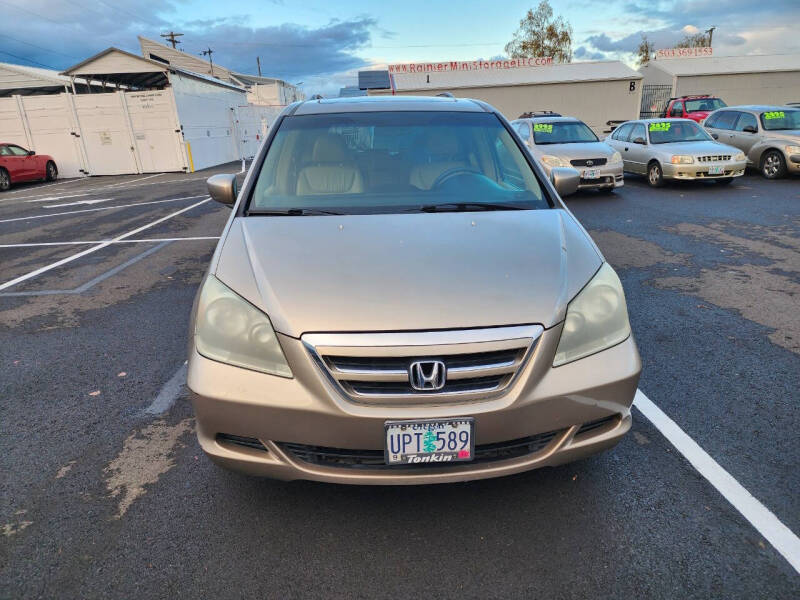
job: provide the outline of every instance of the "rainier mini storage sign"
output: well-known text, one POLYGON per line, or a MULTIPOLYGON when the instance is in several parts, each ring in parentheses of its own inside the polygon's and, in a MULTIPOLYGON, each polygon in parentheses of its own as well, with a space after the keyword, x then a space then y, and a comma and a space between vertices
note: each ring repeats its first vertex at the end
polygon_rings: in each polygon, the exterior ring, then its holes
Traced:
POLYGON ((445 72, 492 70, 498 70, 553 65, 553 57, 538 57, 536 58, 520 58, 496 60, 452 61, 421 63, 401 63, 388 65, 388 70, 390 74, 445 72))

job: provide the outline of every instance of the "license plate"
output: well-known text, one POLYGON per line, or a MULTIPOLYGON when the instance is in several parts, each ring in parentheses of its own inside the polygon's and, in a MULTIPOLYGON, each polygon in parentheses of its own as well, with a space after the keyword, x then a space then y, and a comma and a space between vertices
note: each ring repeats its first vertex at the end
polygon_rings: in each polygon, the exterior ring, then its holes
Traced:
POLYGON ((710 166, 708 172, 711 175, 716 175, 723 174, 724 172, 724 167, 722 166, 710 166))
POLYGON ((426 420, 385 421, 385 463, 391 465, 404 464, 443 463, 471 461, 474 456, 474 419, 470 417, 426 420))
POLYGON ((587 170, 583 170, 583 175, 582 175, 584 179, 595 179, 599 178, 599 171, 596 169, 585 169, 587 170))

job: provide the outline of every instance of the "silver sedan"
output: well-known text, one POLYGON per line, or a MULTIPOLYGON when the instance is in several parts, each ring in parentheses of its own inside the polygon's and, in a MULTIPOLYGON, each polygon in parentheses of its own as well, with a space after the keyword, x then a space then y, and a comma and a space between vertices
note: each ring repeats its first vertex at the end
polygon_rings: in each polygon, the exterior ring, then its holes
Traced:
POLYGON ((604 141, 621 153, 625 171, 647 175, 648 184, 654 187, 661 187, 666 179, 685 180, 714 180, 720 184, 729 184, 734 178, 744 175, 746 163, 745 155, 739 149, 717 142, 694 121, 687 119, 646 119, 626 122, 618 127, 604 141))
POLYGON ((580 175, 579 190, 592 189, 611 191, 623 185, 623 166, 620 154, 599 139, 585 123, 576 118, 552 115, 517 119, 511 123, 547 174, 555 167, 570 167, 576 169, 580 175))

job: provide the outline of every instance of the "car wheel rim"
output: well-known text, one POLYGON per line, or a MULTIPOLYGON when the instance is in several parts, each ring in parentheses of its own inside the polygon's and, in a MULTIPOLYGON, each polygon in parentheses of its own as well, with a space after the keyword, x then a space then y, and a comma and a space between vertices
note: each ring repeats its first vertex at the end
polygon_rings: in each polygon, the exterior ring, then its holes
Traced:
POLYGON ((8 177, 5 173, 1 173, 0 176, 0 189, 6 189, 8 186, 8 177))
POLYGON ((774 155, 769 155, 765 161, 765 165, 764 169, 766 174, 771 176, 776 174, 778 170, 778 166, 779 162, 777 157, 774 155))
POLYGON ((658 168, 654 166, 650 170, 650 182, 654 184, 658 182, 659 177, 658 168))
POLYGON ((53 178, 55 174, 55 171, 52 165, 48 166, 48 176, 51 178, 53 178))

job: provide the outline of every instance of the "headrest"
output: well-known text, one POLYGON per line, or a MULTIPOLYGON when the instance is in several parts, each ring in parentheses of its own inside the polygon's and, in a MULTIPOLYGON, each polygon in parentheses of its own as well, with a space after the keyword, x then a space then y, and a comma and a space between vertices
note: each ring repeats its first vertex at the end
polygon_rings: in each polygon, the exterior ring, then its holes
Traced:
POLYGON ((348 160, 348 150, 341 136, 330 134, 325 134, 318 138, 315 142, 312 153, 312 161, 317 162, 342 162, 348 160))

